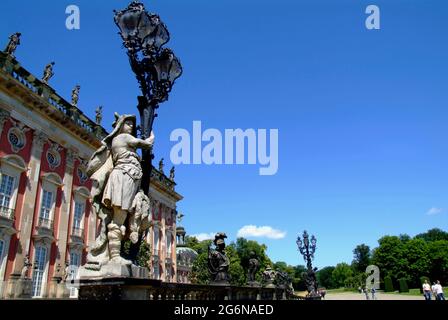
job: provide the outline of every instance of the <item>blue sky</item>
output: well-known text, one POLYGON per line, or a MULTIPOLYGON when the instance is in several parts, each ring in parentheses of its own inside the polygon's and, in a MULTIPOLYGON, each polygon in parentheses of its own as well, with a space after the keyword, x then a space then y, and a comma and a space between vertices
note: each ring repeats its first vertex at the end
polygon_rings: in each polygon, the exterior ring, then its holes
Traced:
MULTIPOLYGON (((315 262, 318 267, 352 261, 352 249, 361 242, 376 247, 378 238, 384 235, 406 233, 412 236, 434 227, 448 229, 447 117, 448 85, 448 49, 446 15, 448 8, 446 1, 410 0, 369 1, 357 0, 189 0, 154 0, 144 2, 148 10, 159 14, 170 30, 171 40, 168 45, 182 61, 185 73, 177 82, 168 102, 161 105, 154 129, 156 136, 156 160, 163 156, 168 169, 170 149, 175 144, 168 139, 175 128, 191 129, 193 120, 201 120, 203 128, 279 129, 279 170, 275 176, 259 176, 257 165, 179 165, 176 172, 177 190, 185 197, 178 209, 186 215, 183 222, 190 234, 224 231, 232 241, 239 229, 246 225, 269 226, 286 234, 282 239, 253 238, 268 245, 270 258, 294 264, 303 263, 295 244, 296 235, 306 229, 319 239, 315 262), (378 5, 381 10, 381 30, 369 30, 364 27, 366 6, 370 4, 378 5)), ((113 21, 113 9, 124 9, 129 1, 21 1, 2 0, 0 26, 0 39, 5 46, 10 33, 22 31, 22 43, 15 54, 23 66, 39 77, 48 62, 55 61, 54 76, 49 83, 67 100, 75 84, 81 84, 79 107, 93 118, 95 107, 104 105, 104 125, 109 130, 113 112, 135 112, 137 85, 113 21), (65 8, 72 3, 81 9, 81 29, 70 31, 65 28, 65 8)))

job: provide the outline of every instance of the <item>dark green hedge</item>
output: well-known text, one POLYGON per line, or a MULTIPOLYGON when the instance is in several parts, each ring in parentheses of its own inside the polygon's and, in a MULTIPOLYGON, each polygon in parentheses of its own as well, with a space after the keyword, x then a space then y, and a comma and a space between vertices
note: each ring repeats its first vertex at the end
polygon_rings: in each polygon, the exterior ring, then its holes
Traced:
POLYGON ((384 291, 387 292, 394 292, 394 288, 392 280, 392 278, 388 276, 384 278, 384 291))
POLYGON ((405 292, 409 292, 408 284, 407 283, 407 279, 403 278, 399 279, 399 291, 400 293, 405 292))

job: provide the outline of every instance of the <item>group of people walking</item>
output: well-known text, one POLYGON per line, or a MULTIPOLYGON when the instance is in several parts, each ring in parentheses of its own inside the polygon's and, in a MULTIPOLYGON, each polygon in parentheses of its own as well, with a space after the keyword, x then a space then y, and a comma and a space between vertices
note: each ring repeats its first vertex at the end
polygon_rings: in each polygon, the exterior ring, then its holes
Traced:
POLYGON ((431 296, 434 296, 435 301, 436 300, 445 300, 443 289, 440 283, 440 281, 434 282, 432 286, 431 287, 429 283, 426 279, 423 285, 423 294, 425 298, 425 300, 431 300, 431 296))
POLYGON ((372 300, 376 300, 376 291, 375 287, 371 287, 370 289, 366 287, 363 288, 359 287, 358 290, 360 293, 364 293, 366 298, 366 300, 370 300, 370 296, 369 293, 371 293, 371 298, 372 300))

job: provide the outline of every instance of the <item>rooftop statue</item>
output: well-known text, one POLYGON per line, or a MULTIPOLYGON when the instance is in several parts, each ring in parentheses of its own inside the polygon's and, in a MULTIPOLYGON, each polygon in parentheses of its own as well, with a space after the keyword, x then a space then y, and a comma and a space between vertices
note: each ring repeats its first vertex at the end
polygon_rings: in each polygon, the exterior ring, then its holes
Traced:
POLYGON ((56 64, 53 62, 50 63, 45 66, 45 67, 42 79, 42 82, 47 83, 50 79, 50 78, 54 76, 53 67, 56 64))
POLYGON ((9 37, 9 41, 4 51, 7 54, 14 58, 14 54, 16 50, 18 45, 20 44, 20 39, 21 33, 17 32, 16 32, 9 37))
POLYGON ((104 107, 100 106, 95 110, 95 120, 96 124, 101 125, 102 117, 102 108, 104 107))
POLYGON ((174 181, 175 177, 175 168, 173 165, 172 168, 170 170, 170 174, 169 179, 172 181, 174 181))
POLYGON ((80 85, 76 85, 72 91, 71 94, 71 104, 76 107, 77 107, 78 102, 79 98, 80 85))
POLYGON ((165 173, 163 172, 164 164, 164 158, 161 158, 160 162, 159 160, 159 170, 161 173, 165 173))
MULTIPOLYGON (((93 201, 92 210, 101 221, 101 229, 94 246, 90 250, 84 270, 100 271, 104 265, 127 266, 131 265, 131 261, 125 259, 121 256, 120 251, 122 242, 129 238, 133 244, 137 243, 140 234, 149 227, 149 220, 150 204, 149 199, 140 188, 142 173, 139 156, 136 152, 137 148, 152 148, 154 141, 154 136, 152 132, 149 138, 143 140, 136 137, 136 120, 135 115, 119 115, 115 112, 115 121, 112 125, 114 129, 102 142, 102 146, 93 154, 88 164, 87 173, 93 182, 91 194, 93 201)), ((92 273, 82 271, 80 277, 92 275, 92 273)))

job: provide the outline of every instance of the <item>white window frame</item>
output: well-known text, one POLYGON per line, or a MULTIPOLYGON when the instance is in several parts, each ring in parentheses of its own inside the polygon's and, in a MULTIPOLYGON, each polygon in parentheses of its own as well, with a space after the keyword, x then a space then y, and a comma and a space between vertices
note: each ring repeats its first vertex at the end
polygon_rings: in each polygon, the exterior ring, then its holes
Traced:
MULTIPOLYGON (((15 210, 17 204, 18 190, 22 173, 27 172, 27 167, 25 162, 21 156, 11 154, 0 158, 0 181, 3 175, 7 175, 13 177, 13 188, 10 199, 9 204, 9 209, 15 210)), ((2 292, 5 287, 3 281, 5 274, 7 259, 9 253, 10 241, 11 235, 17 232, 13 227, 2 227, 0 230, 0 238, 3 242, 2 254, 0 257, 0 297, 2 296, 2 292)))
POLYGON ((48 245, 41 244, 37 244, 34 249, 33 267, 32 278, 32 297, 35 298, 42 298, 44 295, 46 289, 47 283, 47 278, 49 262, 50 248, 48 245), (43 267, 40 286, 40 291, 37 296, 36 294, 35 296, 35 276, 39 276, 36 273, 35 265, 36 259, 36 255, 38 251, 38 249, 45 249, 45 259, 43 263, 43 267))
POLYGON ((6 205, 0 201, 0 205, 1 207, 5 207, 12 210, 13 205, 12 207, 11 203, 15 204, 14 203, 15 194, 17 194, 16 189, 16 180, 17 180, 15 176, 12 176, 5 173, 0 173, 0 196, 3 200, 7 197, 9 197, 8 204, 6 205), (10 189, 10 195, 5 192, 1 193, 1 187, 3 184, 5 179, 6 179, 10 180, 11 184, 10 189))
POLYGON ((40 205, 39 214, 39 218, 43 218, 51 221, 53 214, 55 199, 55 194, 56 192, 52 190, 48 190, 47 188, 42 188, 41 198, 40 205), (47 204, 47 200, 49 200, 49 204, 48 202, 47 204), (48 198, 49 195, 49 199, 48 198))
MULTIPOLYGON (((69 261, 70 265, 69 270, 71 274, 67 276, 69 280, 75 280, 78 278, 79 268, 81 266, 82 258, 82 252, 78 251, 70 251, 70 259, 69 261), (76 259, 73 258, 76 256, 76 259)), ((70 288, 70 298, 77 298, 78 296, 78 289, 74 286, 70 288)))
POLYGON ((154 226, 153 235, 153 252, 158 255, 160 255, 159 247, 160 235, 160 228, 159 230, 158 226, 154 226))
POLYGON ((2 243, 2 248, 0 252, 0 297, 3 297, 4 277, 4 276, 9 248, 9 237, 5 239, 5 238, 0 237, 0 243, 2 243))
POLYGON ((90 196, 90 192, 87 188, 83 187, 78 187, 78 188, 74 190, 73 195, 72 210, 72 214, 73 220, 72 218, 71 228, 70 232, 72 232, 75 227, 79 229, 83 229, 85 233, 84 226, 85 216, 86 214, 87 202, 90 196), (76 219, 76 210, 77 204, 82 206, 81 216, 80 220, 76 219), (75 225, 75 220, 79 221, 79 225, 75 225))
POLYGON ((167 231, 166 234, 166 243, 167 251, 166 249, 167 256, 168 258, 172 258, 172 252, 173 236, 172 232, 167 231))
POLYGON ((48 173, 42 176, 41 185, 39 207, 39 212, 38 219, 43 218, 47 219, 52 222, 54 221, 56 203, 58 188, 63 186, 61 178, 57 174, 53 173, 48 173), (41 213, 42 211, 43 199, 44 191, 53 193, 51 207, 48 218, 42 217, 41 213))
POLYGON ((153 267, 153 271, 154 279, 159 280, 160 276, 160 270, 159 261, 158 259, 154 262, 153 267))
POLYGON ((9 176, 13 178, 13 186, 8 208, 14 210, 15 210, 18 193, 18 189, 20 181, 21 175, 23 172, 27 170, 24 159, 17 155, 7 155, 9 156, 2 157, 0 161, 1 164, 0 169, 0 184, 3 178, 3 174, 9 176))

